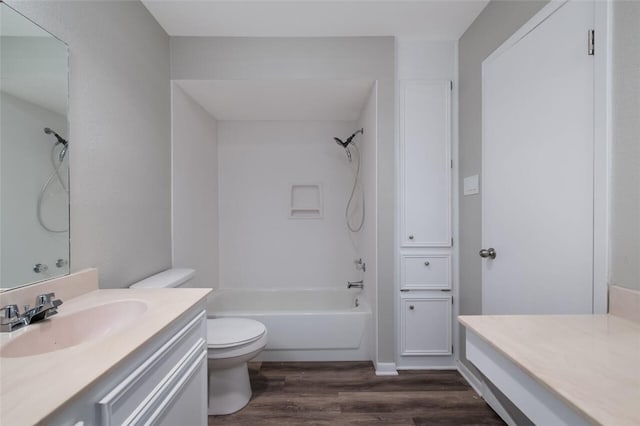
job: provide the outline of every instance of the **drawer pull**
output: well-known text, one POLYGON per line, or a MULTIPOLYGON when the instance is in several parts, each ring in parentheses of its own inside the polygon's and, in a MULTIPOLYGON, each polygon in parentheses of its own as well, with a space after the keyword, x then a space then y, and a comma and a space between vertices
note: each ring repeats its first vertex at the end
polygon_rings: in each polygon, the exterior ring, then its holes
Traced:
POLYGON ((413 240, 414 238, 414 236, 413 235, 409 235, 408 239, 409 237, 409 240, 413 240))
POLYGON ((425 261, 424 264, 425 266, 429 266, 430 264, 430 262, 429 261, 425 261))
POLYGON ((415 306, 413 305, 409 305, 409 309, 412 310, 416 309, 415 308, 415 306))

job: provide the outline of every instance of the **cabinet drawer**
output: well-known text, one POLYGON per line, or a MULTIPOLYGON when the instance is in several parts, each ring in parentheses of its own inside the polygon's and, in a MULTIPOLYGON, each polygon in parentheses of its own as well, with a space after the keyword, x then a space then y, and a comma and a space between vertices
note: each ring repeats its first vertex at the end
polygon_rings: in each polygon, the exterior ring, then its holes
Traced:
POLYGON ((451 290, 451 257, 448 255, 403 255, 401 269, 401 289, 434 289, 451 290))
POLYGON ((177 371, 184 365, 200 351, 206 351, 206 314, 203 310, 137 368, 123 381, 110 391, 98 402, 101 424, 108 425, 125 425, 134 423, 137 419, 157 397, 157 393, 165 387, 165 382, 172 379, 177 371))

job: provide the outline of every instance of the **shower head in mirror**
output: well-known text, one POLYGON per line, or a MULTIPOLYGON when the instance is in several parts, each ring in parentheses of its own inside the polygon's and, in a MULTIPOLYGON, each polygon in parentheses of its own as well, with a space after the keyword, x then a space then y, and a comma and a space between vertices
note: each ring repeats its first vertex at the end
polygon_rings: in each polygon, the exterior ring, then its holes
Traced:
POLYGON ((44 129, 44 133, 49 135, 50 134, 54 135, 57 140, 56 144, 63 144, 65 147, 68 143, 68 141, 63 138, 57 133, 48 127, 45 127, 44 129))

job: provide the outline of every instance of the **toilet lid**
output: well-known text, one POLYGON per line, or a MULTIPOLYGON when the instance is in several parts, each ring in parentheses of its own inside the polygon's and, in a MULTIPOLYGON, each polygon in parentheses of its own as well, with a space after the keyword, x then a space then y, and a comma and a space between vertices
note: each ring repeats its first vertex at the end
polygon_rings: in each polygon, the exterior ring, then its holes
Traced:
POLYGON ((252 342, 260 338, 266 332, 266 327, 261 322, 249 319, 241 318, 216 318, 207 320, 207 343, 208 347, 219 348, 231 347, 252 342))

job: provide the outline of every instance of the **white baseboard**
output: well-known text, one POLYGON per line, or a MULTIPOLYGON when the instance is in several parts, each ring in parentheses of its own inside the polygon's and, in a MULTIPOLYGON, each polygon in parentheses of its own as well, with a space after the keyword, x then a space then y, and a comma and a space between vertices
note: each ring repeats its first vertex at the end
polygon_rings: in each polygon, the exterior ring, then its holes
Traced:
POLYGON ((510 426, 516 426, 516 423, 504 407, 495 396, 488 386, 486 386, 484 382, 467 368, 462 362, 458 361, 457 363, 458 371, 469 384, 502 419, 510 426))
POLYGON ((398 375, 398 372, 396 368, 396 364, 394 363, 387 363, 377 362, 376 365, 376 375, 379 376, 394 376, 398 375))

